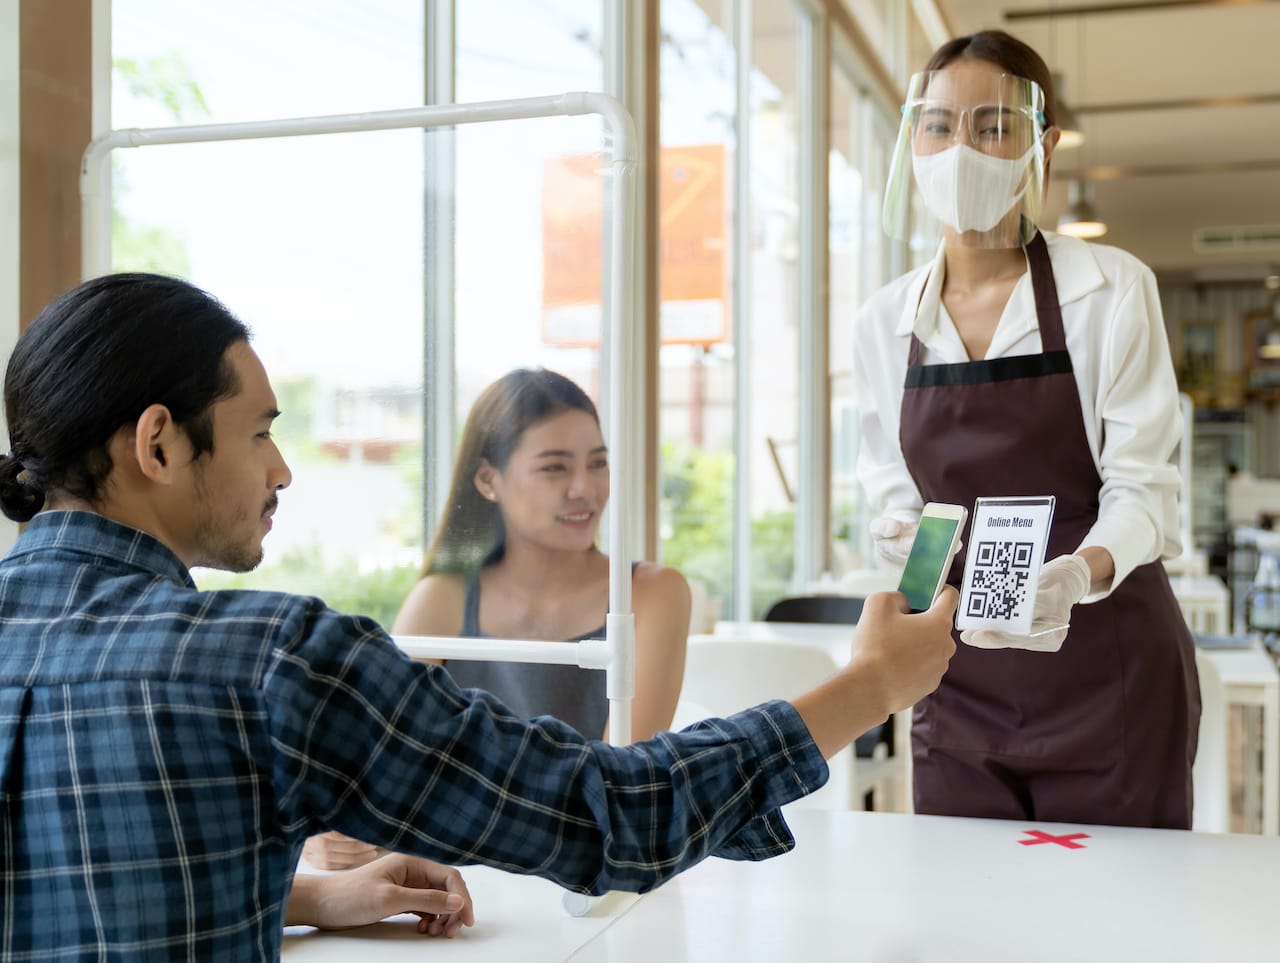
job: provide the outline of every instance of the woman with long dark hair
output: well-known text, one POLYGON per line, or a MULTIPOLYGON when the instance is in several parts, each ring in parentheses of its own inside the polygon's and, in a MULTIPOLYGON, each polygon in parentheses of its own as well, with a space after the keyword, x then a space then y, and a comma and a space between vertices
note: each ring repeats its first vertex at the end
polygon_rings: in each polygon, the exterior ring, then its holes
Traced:
MULTIPOLYGON (((604 637, 611 560, 596 547, 599 522, 609 497, 609 462, 596 408, 584 391, 570 379, 545 369, 518 369, 488 386, 473 405, 462 434, 447 502, 429 548, 421 580, 412 588, 393 626, 394 634, 508 638, 557 641, 604 637)), ((691 605, 689 587, 679 571, 653 563, 639 561, 631 569, 636 641, 636 673, 632 715, 632 738, 643 741, 671 725, 682 682, 691 605)), ((493 691, 522 719, 548 714, 569 723, 588 738, 607 738, 609 708, 603 672, 569 665, 453 660, 448 669, 460 685, 493 691)), ((308 843, 307 859, 326 868, 342 868, 374 858, 374 848, 330 834, 308 843)))

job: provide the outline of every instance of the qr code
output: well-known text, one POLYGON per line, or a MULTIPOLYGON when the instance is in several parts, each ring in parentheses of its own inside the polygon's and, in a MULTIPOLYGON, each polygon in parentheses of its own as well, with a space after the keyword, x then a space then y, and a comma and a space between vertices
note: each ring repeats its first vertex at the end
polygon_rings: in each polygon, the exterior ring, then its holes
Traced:
POLYGON ((1030 571, 1034 543, 1013 541, 983 541, 978 543, 973 559, 973 571, 966 614, 971 617, 986 619, 1016 619, 1022 615, 1022 608, 1027 598, 1026 586, 1030 571))

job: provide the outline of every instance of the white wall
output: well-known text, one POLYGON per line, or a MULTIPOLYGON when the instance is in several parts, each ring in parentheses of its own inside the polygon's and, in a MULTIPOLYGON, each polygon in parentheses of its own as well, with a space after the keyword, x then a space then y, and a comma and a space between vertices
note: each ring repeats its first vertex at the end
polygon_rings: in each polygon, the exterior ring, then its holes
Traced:
MULTIPOLYGON (((17 337, 19 324, 19 0, 0 0, 0 362, 6 363, 17 337)), ((0 552, 7 551, 16 537, 17 526, 0 517, 0 552)), ((8 448, 7 428, 3 424, 3 411, 0 405, 0 427, 3 431, 0 452, 8 448)))

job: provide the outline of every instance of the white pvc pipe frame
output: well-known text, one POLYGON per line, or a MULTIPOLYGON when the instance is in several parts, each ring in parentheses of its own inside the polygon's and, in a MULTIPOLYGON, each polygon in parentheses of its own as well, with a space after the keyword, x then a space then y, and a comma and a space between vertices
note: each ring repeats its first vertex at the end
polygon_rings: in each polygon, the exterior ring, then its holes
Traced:
POLYGON ((465 104, 435 105, 396 110, 240 123, 110 131, 94 139, 83 154, 80 185, 82 204, 82 272, 85 279, 111 271, 111 151, 121 148, 411 128, 428 128, 542 117, 599 114, 611 135, 612 194, 609 256, 609 432, 613 441, 611 483, 613 510, 609 512, 610 589, 605 638, 561 643, 498 639, 462 640, 451 637, 393 637, 402 650, 415 657, 566 664, 606 671, 606 690, 610 705, 610 742, 619 745, 631 742, 631 704, 634 693, 634 616, 631 610, 631 544, 627 513, 630 478, 626 463, 624 402, 633 396, 626 347, 630 324, 629 286, 634 246, 634 174, 638 162, 635 121, 617 99, 601 93, 571 92, 557 95, 465 104))

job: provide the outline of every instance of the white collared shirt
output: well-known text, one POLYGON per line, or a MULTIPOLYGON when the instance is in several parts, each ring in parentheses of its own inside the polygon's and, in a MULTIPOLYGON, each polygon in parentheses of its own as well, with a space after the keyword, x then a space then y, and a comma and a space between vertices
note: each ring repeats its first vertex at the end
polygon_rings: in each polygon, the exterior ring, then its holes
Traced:
MULTIPOLYGON (((1144 264, 1122 250, 1045 232, 1061 306, 1065 336, 1079 392, 1086 436, 1101 480, 1099 517, 1079 547, 1099 546, 1110 552, 1117 570, 1110 586, 1085 598, 1089 602, 1105 596, 1137 566, 1181 553, 1176 506, 1181 477, 1170 458, 1183 433, 1177 388, 1154 275, 1144 264)), ((941 247, 935 261, 890 283, 871 296, 855 320, 854 390, 862 427, 857 472, 875 515, 917 521, 923 501, 906 467, 899 442, 900 417, 911 332, 922 342, 921 364, 961 363, 970 360, 957 330, 941 301, 945 257, 941 247)), ((987 359, 1042 353, 1029 270, 1016 282, 986 355, 987 359)))

